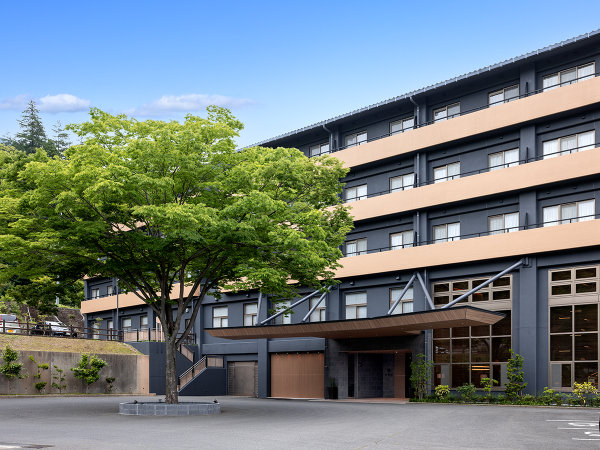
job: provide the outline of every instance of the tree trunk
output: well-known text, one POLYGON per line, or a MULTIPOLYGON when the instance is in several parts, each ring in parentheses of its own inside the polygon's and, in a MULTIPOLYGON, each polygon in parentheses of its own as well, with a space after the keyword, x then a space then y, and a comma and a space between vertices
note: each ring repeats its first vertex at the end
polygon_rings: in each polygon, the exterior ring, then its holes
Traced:
POLYGON ((165 335, 166 354, 165 352, 166 360, 166 372, 165 395, 165 402, 171 404, 178 404, 178 385, 177 387, 178 380, 176 368, 176 357, 177 353, 176 344, 176 335, 165 335))

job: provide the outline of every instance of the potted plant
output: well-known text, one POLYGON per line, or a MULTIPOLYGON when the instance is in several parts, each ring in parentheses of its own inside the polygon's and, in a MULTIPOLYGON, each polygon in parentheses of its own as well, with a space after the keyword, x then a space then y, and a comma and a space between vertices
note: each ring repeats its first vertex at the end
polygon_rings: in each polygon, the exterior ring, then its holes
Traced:
POLYGON ((328 398, 331 399, 338 399, 338 389, 335 378, 330 376, 329 380, 328 393, 328 398))

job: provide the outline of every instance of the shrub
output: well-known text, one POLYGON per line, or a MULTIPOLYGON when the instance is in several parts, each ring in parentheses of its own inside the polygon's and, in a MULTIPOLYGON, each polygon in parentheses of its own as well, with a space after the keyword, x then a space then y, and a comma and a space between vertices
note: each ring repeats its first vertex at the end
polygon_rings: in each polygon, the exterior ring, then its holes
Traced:
POLYGON ((4 364, 0 365, 0 372, 7 377, 9 381, 15 378, 23 379, 27 377, 27 375, 22 373, 23 363, 18 363, 18 352, 12 349, 8 344, 5 349, 2 353, 2 359, 4 360, 4 364))
POLYGON ((107 384, 107 393, 111 393, 112 392, 114 388, 113 383, 115 382, 116 378, 114 377, 106 377, 105 380, 107 384))
POLYGON ((520 404, 527 405, 534 405, 536 402, 536 398, 535 396, 530 394, 525 394, 520 400, 520 404))
POLYGON ((98 381, 100 377, 99 373, 101 369, 107 365, 107 362, 94 355, 82 354, 80 360, 77 365, 71 368, 71 370, 76 378, 80 379, 88 385, 98 381))
POLYGON ((417 398, 422 399, 427 392, 428 383, 432 377, 431 373, 433 362, 427 360, 425 354, 417 354, 414 360, 410 364, 411 372, 410 381, 414 389, 415 395, 417 398))
POLYGON ((59 390, 59 394, 62 394, 62 390, 66 388, 66 384, 64 383, 65 379, 64 370, 55 365, 52 366, 55 370, 55 374, 52 375, 52 379, 54 380, 51 385, 54 388, 59 390))
POLYGON ((520 355, 516 353, 511 349, 510 352, 511 357, 510 358, 507 365, 507 377, 508 381, 505 387, 505 392, 508 399, 512 401, 516 401, 522 396, 522 392, 528 384, 524 380, 523 364, 524 358, 520 355))
POLYGON ((589 403, 591 407, 600 407, 600 396, 596 395, 596 396, 590 398, 590 399, 589 403))
POLYGON ((485 377, 487 378, 482 378, 481 381, 482 388, 486 394, 485 398, 489 402, 487 403, 491 402, 492 395, 491 394, 492 389, 493 385, 497 385, 499 384, 497 380, 490 378, 485 377))
MULTIPOLYGON (((49 366, 47 363, 38 363, 32 355, 29 355, 29 359, 35 364, 37 365, 37 373, 32 377, 35 379, 39 380, 41 379, 42 371, 44 370, 48 370, 49 366)), ((34 383, 34 386, 38 392, 39 393, 41 394, 42 390, 46 387, 47 383, 47 382, 43 381, 39 381, 34 383)))
POLYGON ((540 394, 539 399, 540 403, 544 405, 551 405, 555 402, 557 393, 552 389, 548 387, 545 387, 542 393, 540 394))
POLYGON ((449 386, 447 385, 439 385, 435 387, 435 393, 439 400, 446 400, 450 392, 449 386))
POLYGON ((586 406, 586 402, 589 395, 597 395, 598 393, 597 388, 590 382, 586 382, 580 383, 574 382, 573 392, 576 397, 583 406, 586 406))
POLYGON ((464 385, 457 388, 457 391, 460 396, 461 400, 464 402, 471 402, 474 400, 476 389, 475 385, 469 383, 465 383, 464 385))

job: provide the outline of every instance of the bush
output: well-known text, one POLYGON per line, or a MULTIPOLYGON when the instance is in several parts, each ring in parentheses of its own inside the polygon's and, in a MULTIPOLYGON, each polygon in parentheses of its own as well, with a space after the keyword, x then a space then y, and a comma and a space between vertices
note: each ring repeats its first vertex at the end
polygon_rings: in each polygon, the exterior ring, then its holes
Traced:
POLYGON ((111 393, 112 392, 114 388, 113 383, 115 382, 116 378, 114 377, 106 377, 105 380, 107 384, 107 393, 111 393))
POLYGON ((525 394, 520 400, 520 404, 527 405, 532 405, 536 404, 536 398, 535 396, 530 394, 525 394))
MULTIPOLYGON (((41 379, 42 371, 44 370, 48 370, 49 366, 47 363, 38 363, 32 355, 29 355, 29 359, 35 364, 37 365, 37 373, 32 377, 35 379, 39 380, 41 379)), ((47 386, 47 382, 42 381, 34 382, 34 386, 37 391, 41 394, 43 389, 47 386)))
POLYGON ((64 370, 55 365, 53 365, 54 370, 55 368, 55 374, 51 376, 54 381, 53 381, 51 385, 53 387, 59 390, 59 394, 62 394, 62 390, 66 388, 66 384, 64 383, 65 379, 64 370))
POLYGON ((512 401, 516 401, 522 396, 522 392, 528 384, 524 380, 523 364, 524 358, 510 349, 510 356, 507 366, 507 375, 508 381, 505 386, 505 392, 508 399, 512 401))
POLYGON ((12 349, 8 344, 5 349, 2 353, 2 359, 4 360, 4 364, 0 365, 0 372, 7 377, 9 381, 15 378, 23 379, 27 377, 27 375, 22 373, 23 363, 18 363, 18 352, 12 349))
POLYGON ((541 395, 540 393, 539 399, 540 403, 544 405, 552 405, 556 400, 556 395, 557 393, 552 389, 548 387, 545 387, 542 393, 541 395))
POLYGON ((573 392, 576 397, 583 406, 586 406, 586 402, 589 395, 597 395, 598 393, 597 388, 590 382, 586 382, 580 383, 574 382, 573 392))
POLYGON ((449 386, 447 385, 440 385, 435 387, 435 393, 439 400, 446 400, 450 392, 449 386))
POLYGON ((600 396, 596 395, 596 396, 590 398, 589 403, 590 406, 593 407, 600 407, 600 396))
POLYGON ((490 378, 481 378, 481 384, 483 389, 486 393, 486 397, 485 397, 488 403, 491 402, 492 398, 491 392, 494 385, 498 385, 499 384, 497 380, 490 378))
POLYGON ((469 384, 465 383, 464 385, 457 388, 457 391, 460 396, 461 400, 464 402, 472 402, 474 399, 476 391, 476 389, 475 385, 469 383, 469 384))
POLYGON ((428 383, 432 376, 431 371, 433 366, 433 362, 427 360, 425 354, 417 354, 414 360, 410 364, 411 372, 410 381, 414 389, 415 395, 418 399, 423 399, 427 392, 428 383))
POLYGON ((101 369, 107 365, 106 361, 101 359, 95 355, 82 354, 80 360, 76 366, 71 368, 71 370, 76 378, 80 379, 88 385, 98 381, 100 377, 99 373, 101 369))

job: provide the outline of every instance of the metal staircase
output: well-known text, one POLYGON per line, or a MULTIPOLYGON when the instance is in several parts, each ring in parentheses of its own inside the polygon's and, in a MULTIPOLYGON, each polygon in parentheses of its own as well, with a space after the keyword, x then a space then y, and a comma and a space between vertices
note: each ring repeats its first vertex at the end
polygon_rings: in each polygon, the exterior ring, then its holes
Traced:
POLYGON ((181 375, 178 380, 178 392, 180 392, 188 385, 194 380, 208 369, 212 367, 217 368, 223 368, 224 366, 223 357, 219 356, 204 356, 181 375))

